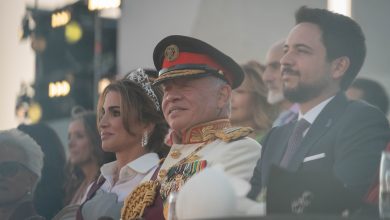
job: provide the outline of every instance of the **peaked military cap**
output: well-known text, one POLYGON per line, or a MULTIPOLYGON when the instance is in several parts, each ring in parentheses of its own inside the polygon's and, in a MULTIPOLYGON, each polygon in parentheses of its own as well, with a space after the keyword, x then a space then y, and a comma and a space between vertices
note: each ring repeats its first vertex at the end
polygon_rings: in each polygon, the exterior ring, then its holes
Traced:
POLYGON ((154 83, 159 84, 167 80, 186 77, 188 78, 192 77, 193 78, 207 76, 211 75, 225 80, 233 89, 238 87, 242 83, 244 76, 243 69, 231 58, 212 46, 200 40, 185 36, 173 35, 165 38, 158 43, 154 50, 153 56, 155 67, 159 72, 159 76, 154 83))

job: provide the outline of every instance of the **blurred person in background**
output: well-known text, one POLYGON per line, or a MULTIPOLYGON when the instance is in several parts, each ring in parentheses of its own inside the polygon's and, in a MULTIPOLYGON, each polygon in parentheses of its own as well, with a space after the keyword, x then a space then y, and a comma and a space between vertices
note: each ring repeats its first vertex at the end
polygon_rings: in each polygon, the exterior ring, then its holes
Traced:
POLYGON ((49 126, 43 123, 39 123, 30 125, 22 124, 18 126, 18 129, 29 135, 31 137, 37 142, 44 154, 42 176, 36 187, 34 198, 34 204, 38 214, 50 220, 57 212, 63 208, 63 199, 65 195, 64 191, 65 171, 65 167, 66 159, 64 147, 56 132, 49 126))
POLYGON ((383 86, 378 82, 374 80, 365 78, 356 78, 346 92, 347 98, 354 100, 363 100, 372 105, 378 108, 386 115, 388 115, 389 103, 389 98, 383 86))
POLYGON ((99 100, 98 107, 98 125, 101 137, 103 150, 107 152, 113 152, 116 156, 116 161, 105 164, 101 167, 101 174, 97 181, 92 185, 87 197, 87 200, 78 211, 77 219, 94 220, 104 216, 114 219, 119 219, 124 200, 144 178, 148 180, 155 171, 159 164, 159 157, 155 152, 163 145, 163 141, 167 132, 168 128, 161 112, 160 102, 161 98, 161 91, 151 85, 143 69, 138 69, 131 72, 123 79, 112 83, 105 88, 99 100))
POLYGON ((100 135, 97 128, 96 119, 96 113, 84 110, 82 107, 75 106, 72 110, 72 116, 68 128, 68 142, 69 156, 66 168, 66 175, 65 190, 66 194, 63 199, 66 206, 55 216, 55 220, 59 219, 63 220, 68 219, 75 219, 77 211, 81 203, 85 200, 88 187, 95 181, 100 174, 100 167, 104 164, 115 160, 115 154, 103 151, 101 145, 100 135))
POLYGON ((260 142, 265 133, 271 128, 275 113, 277 112, 276 108, 271 105, 267 102, 267 90, 261 78, 261 75, 265 69, 262 65, 255 61, 251 61, 241 66, 244 72, 244 80, 241 85, 232 91, 231 113, 230 120, 233 126, 251 127, 255 130, 248 136, 255 139, 256 141, 260 142))
POLYGON ((40 146, 28 135, 16 129, 9 130, 0 131, 0 219, 5 220, 38 220, 45 219, 36 213, 33 203, 34 190, 36 189, 36 185, 40 178, 43 165, 43 153, 40 146))
POLYGON ((267 98, 267 102, 278 107, 280 112, 279 114, 273 123, 273 127, 283 125, 297 118, 299 109, 298 105, 293 103, 285 98, 283 92, 283 86, 280 60, 284 54, 283 50, 284 40, 275 43, 270 47, 267 53, 266 57, 265 70, 261 73, 262 79, 268 90, 267 98))
POLYGON ((87 188, 100 174, 100 167, 104 164, 115 160, 115 155, 112 153, 103 152, 101 145, 100 135, 97 128, 96 121, 96 113, 82 109, 81 107, 75 107, 72 111, 72 116, 71 121, 68 127, 68 141, 69 155, 67 169, 67 177, 65 186, 66 196, 64 201, 66 205, 81 204, 85 196, 87 188))

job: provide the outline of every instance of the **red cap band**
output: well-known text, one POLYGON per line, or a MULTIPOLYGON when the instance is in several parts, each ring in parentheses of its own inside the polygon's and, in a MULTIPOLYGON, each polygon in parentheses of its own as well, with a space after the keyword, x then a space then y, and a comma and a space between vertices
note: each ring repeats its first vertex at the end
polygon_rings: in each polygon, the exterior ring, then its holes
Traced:
POLYGON ((230 72, 229 72, 216 62, 208 56, 206 55, 194 53, 184 52, 180 52, 179 56, 175 59, 171 61, 165 58, 164 59, 162 64, 162 68, 169 68, 176 65, 185 64, 193 64, 206 65, 217 70, 222 70, 224 74, 225 79, 229 82, 230 85, 232 85, 232 78, 230 72))

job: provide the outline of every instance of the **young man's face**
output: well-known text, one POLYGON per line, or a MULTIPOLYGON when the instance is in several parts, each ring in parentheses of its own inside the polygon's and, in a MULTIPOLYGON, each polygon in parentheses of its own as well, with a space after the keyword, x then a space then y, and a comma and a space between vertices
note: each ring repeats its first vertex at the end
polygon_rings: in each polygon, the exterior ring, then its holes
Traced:
POLYGON ((283 90, 286 98, 293 102, 303 103, 314 99, 335 88, 332 84, 336 83, 332 77, 331 66, 331 62, 327 61, 326 56, 326 49, 322 41, 322 32, 317 25, 305 22, 297 25, 291 30, 286 40, 284 47, 284 55, 281 60, 282 70, 283 90))

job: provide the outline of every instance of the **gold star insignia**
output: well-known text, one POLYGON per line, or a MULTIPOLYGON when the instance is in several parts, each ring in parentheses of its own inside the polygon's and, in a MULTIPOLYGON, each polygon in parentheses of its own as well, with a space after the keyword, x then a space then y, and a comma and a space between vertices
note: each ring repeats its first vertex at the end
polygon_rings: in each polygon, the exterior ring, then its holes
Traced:
POLYGON ((164 178, 167 174, 167 170, 163 169, 161 169, 158 174, 158 175, 160 179, 164 178))
POLYGON ((181 152, 178 150, 173 150, 170 154, 170 155, 173 159, 177 159, 181 156, 181 152))

